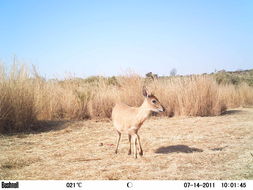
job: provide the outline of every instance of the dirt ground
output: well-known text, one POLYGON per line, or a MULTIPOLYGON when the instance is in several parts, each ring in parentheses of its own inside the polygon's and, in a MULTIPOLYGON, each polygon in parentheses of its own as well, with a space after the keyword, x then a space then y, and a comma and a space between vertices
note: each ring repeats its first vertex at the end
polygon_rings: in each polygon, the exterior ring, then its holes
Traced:
POLYGON ((128 151, 128 139, 127 135, 123 135, 118 154, 114 153, 117 135, 109 121, 89 121, 51 122, 41 131, 28 134, 20 134, 8 136, 0 136, 0 179, 77 179, 81 180, 92 179, 200 179, 253 179, 253 108, 242 108, 227 111, 224 115, 213 117, 176 117, 172 118, 158 117, 153 117, 146 121, 139 132, 144 152, 144 156, 134 159, 133 155, 127 155, 128 151))

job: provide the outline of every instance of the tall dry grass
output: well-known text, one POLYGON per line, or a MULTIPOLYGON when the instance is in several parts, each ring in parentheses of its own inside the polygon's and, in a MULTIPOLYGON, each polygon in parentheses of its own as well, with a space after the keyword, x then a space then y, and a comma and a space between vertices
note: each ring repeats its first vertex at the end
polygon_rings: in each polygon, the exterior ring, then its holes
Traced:
POLYGON ((203 75, 199 75, 184 77, 172 77, 152 80, 135 74, 128 74, 114 78, 96 77, 90 78, 89 80, 70 78, 63 80, 46 80, 39 76, 38 72, 34 71, 32 72, 25 67, 14 65, 8 72, 4 66, 0 66, 0 132, 26 131, 30 129, 33 123, 39 120, 74 119, 110 118, 112 109, 116 102, 120 101, 132 106, 140 106, 143 100, 142 91, 142 87, 145 86, 157 96, 166 109, 165 116, 178 116, 182 115, 189 116, 210 116, 219 115, 228 108, 233 107, 253 105, 253 88, 244 83, 239 85, 225 84, 218 84, 212 76, 203 75))
POLYGON ((3 65, 0 65, 0 132, 7 132, 29 130, 32 123, 36 122, 36 113, 34 87, 33 82, 30 78, 28 70, 25 66, 19 66, 14 64, 9 72, 5 69, 3 65))
POLYGON ((164 105, 166 109, 166 114, 169 116, 179 115, 194 116, 206 116, 219 115, 226 110, 226 106, 223 100, 220 95, 221 93, 221 88, 211 77, 207 76, 193 76, 189 77, 176 77, 169 79, 161 81, 158 80, 152 83, 151 82, 152 87, 156 93, 160 100, 164 105))
POLYGON ((244 82, 239 85, 220 85, 221 91, 221 96, 227 107, 231 108, 235 108, 240 106, 245 107, 252 106, 253 104, 253 87, 250 86, 246 83, 244 82))

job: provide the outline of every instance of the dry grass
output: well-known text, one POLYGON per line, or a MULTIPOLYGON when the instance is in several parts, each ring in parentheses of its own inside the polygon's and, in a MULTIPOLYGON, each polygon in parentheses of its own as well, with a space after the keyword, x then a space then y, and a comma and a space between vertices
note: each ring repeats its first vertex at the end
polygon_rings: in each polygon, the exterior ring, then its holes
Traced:
POLYGON ((221 85, 221 94, 222 98, 228 108, 233 108, 241 106, 245 107, 253 105, 253 88, 248 85, 249 84, 243 83, 241 84, 236 86, 234 85, 221 85))
POLYGON ((220 95, 221 91, 221 87, 211 77, 205 76, 192 76, 190 77, 181 77, 173 78, 169 80, 160 81, 158 80, 153 83, 151 83, 154 90, 153 90, 159 98, 160 100, 167 110, 166 115, 171 116, 175 115, 180 116, 178 115, 189 116, 210 116, 219 115, 226 110, 226 106, 223 100, 220 95))
POLYGON ((2 65, 0 68, 0 133, 29 131, 37 120, 48 120, 73 119, 78 120, 99 118, 102 119, 111 117, 111 112, 113 107, 117 101, 121 101, 131 106, 138 106, 142 103, 143 99, 141 91, 144 85, 148 87, 160 100, 166 109, 165 116, 212 116, 219 115, 228 108, 253 105, 253 88, 244 83, 236 86, 225 84, 218 85, 213 77, 204 75, 198 75, 187 77, 178 77, 150 80, 131 73, 124 76, 119 76, 115 78, 96 77, 92 77, 85 79, 68 78, 62 81, 54 80, 46 80, 39 76, 35 69, 32 73, 23 66, 14 65, 8 72, 2 65))
POLYGON ((242 108, 228 111, 224 115, 211 117, 175 117, 171 118, 163 117, 153 117, 145 123, 139 132, 144 150, 144 156, 135 159, 131 156, 127 155, 128 147, 128 143, 127 136, 123 136, 119 149, 119 153, 115 156, 114 152, 116 140, 116 133, 113 129, 111 122, 102 122, 93 120, 70 122, 52 122, 52 125, 45 128, 43 132, 39 132, 31 134, 26 133, 10 136, 1 136, 0 139, 0 179, 78 179, 82 180, 91 179, 182 179, 253 179, 253 159, 252 155, 253 151, 252 147, 253 137, 253 108, 242 108))
POLYGON ((7 132, 29 130, 29 126, 36 120, 35 99, 34 94, 34 87, 33 82, 30 77, 26 67, 22 66, 13 65, 10 72, 6 72, 5 68, 0 65, 0 132, 7 132))

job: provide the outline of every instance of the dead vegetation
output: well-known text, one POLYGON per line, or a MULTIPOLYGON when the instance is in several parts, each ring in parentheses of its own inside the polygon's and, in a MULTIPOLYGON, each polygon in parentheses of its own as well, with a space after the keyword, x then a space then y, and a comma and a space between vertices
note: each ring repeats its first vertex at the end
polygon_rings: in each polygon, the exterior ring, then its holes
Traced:
POLYGON ((127 155, 128 147, 128 141, 127 136, 123 136, 122 142, 120 145, 120 150, 118 154, 114 154, 116 133, 113 129, 111 122, 91 120, 84 121, 64 122, 57 124, 57 122, 53 122, 50 127, 42 131, 31 133, 24 133, 8 136, 0 136, 1 149, 0 160, 0 179, 74 179, 86 180, 89 179, 107 179, 111 180, 124 179, 203 179, 230 179, 232 180, 253 179, 253 159, 252 155, 253 151, 252 147, 253 133, 253 108, 241 108, 239 109, 229 110, 220 116, 208 117, 182 117, 182 116, 170 118, 164 117, 153 117, 144 124, 140 131, 142 143, 144 151, 144 156, 135 160, 131 155, 127 155))
POLYGON ((90 77, 86 79, 81 79, 69 77, 64 80, 46 80, 41 77, 36 70, 32 72, 24 66, 15 64, 8 71, 4 66, 0 66, 0 133, 8 133, 26 131, 30 131, 37 121, 46 120, 72 120, 95 119, 103 119, 111 117, 111 112, 115 102, 121 101, 131 106, 140 106, 143 100, 141 93, 142 87, 145 85, 156 95, 166 109, 164 116, 212 116, 219 115, 228 108, 253 105, 253 88, 244 82, 237 85, 226 83, 217 83, 213 76, 203 75, 196 75, 183 77, 179 76, 149 79, 141 77, 135 74, 126 74, 122 76, 106 78, 107 77, 90 77))
POLYGON ((253 105, 253 88, 247 84, 242 82, 237 84, 223 83, 218 84, 213 76, 203 75, 187 76, 183 77, 179 76, 153 79, 143 78, 135 74, 128 74, 121 76, 108 78, 104 77, 92 77, 84 79, 69 78, 61 81, 57 80, 44 80, 35 70, 32 74, 26 67, 14 65, 9 71, 4 66, 0 66, 0 134, 5 134, 0 136, 0 179, 156 179, 253 179, 252 171, 253 109, 248 107, 253 105), (166 109, 164 117, 153 117, 145 123, 140 132, 145 156, 136 160, 126 155, 128 147, 127 137, 123 137, 119 154, 114 155, 115 143, 115 132, 110 121, 112 108, 117 101, 121 101, 133 106, 138 106, 144 101, 140 91, 145 84, 155 94, 166 109), (233 110, 225 111, 229 108, 238 108, 233 110))

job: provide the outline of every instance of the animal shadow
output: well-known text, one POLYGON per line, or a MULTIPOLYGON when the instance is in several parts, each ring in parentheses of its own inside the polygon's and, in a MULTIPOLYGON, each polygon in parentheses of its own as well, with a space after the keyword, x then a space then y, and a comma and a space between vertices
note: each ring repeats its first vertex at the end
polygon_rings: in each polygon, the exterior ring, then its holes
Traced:
POLYGON ((175 153, 173 152, 182 153, 188 153, 199 152, 203 152, 203 150, 201 149, 196 148, 187 146, 185 145, 175 145, 171 146, 161 147, 156 150, 155 153, 162 154, 175 153))

